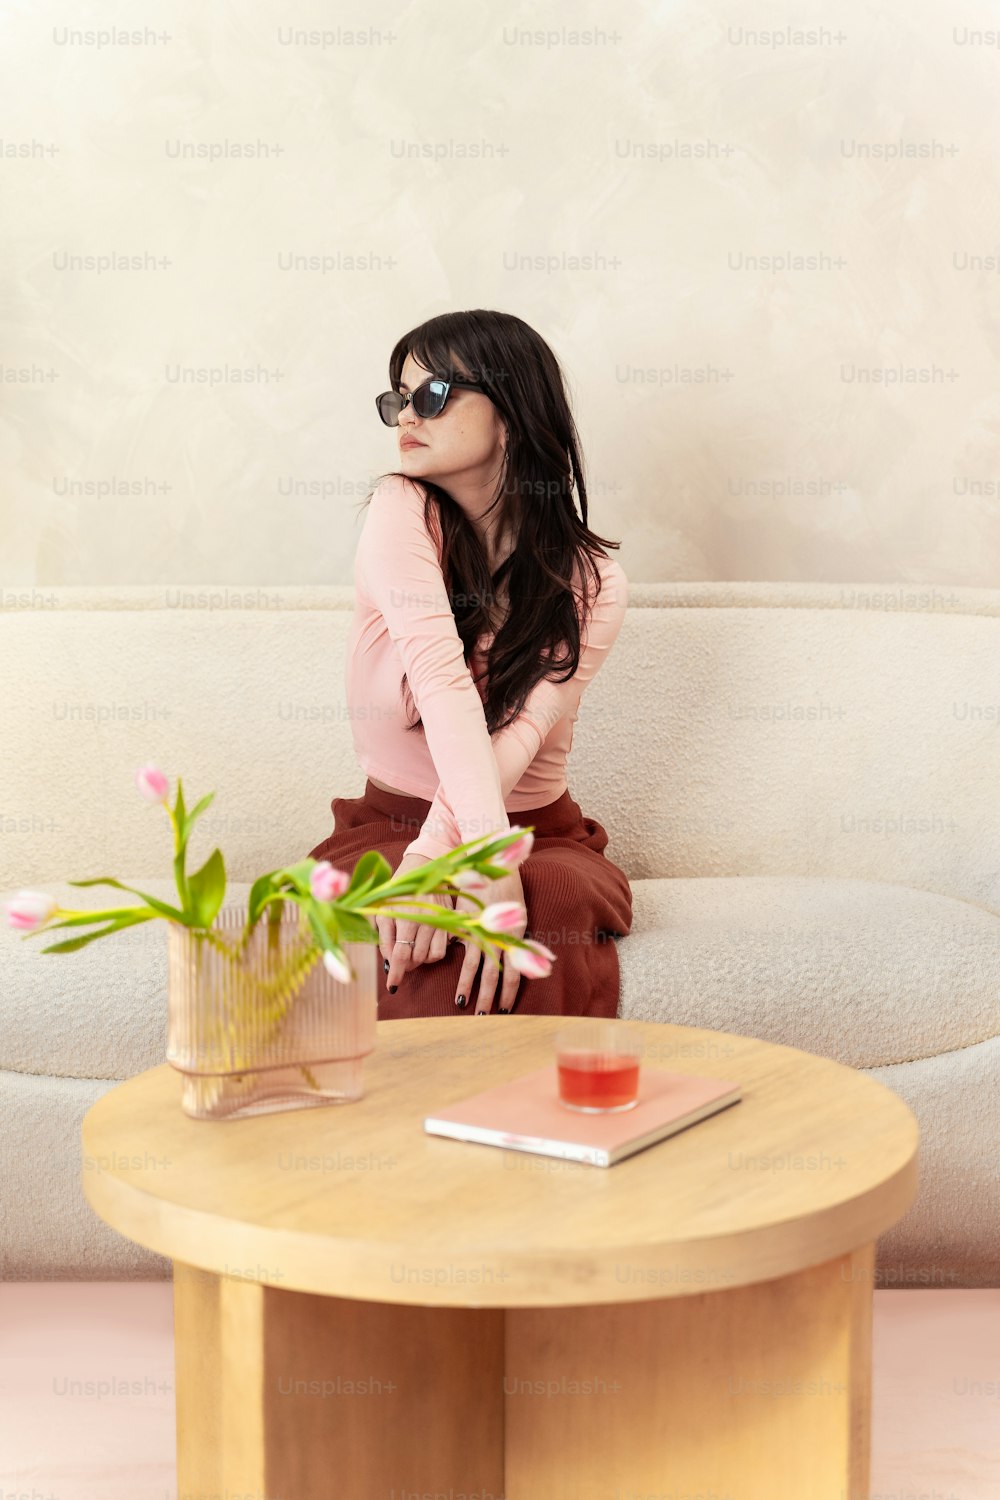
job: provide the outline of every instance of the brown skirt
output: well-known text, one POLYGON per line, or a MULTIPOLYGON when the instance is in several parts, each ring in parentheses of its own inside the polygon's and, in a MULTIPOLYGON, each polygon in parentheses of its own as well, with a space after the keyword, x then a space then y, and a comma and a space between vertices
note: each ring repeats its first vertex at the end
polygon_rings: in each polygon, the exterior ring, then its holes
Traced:
MULTIPOLYGON (((629 934, 632 923, 632 893, 626 875, 603 854, 609 837, 597 820, 585 817, 567 790, 545 807, 508 813, 511 825, 534 826, 534 841, 530 855, 519 867, 527 915, 527 937, 546 945, 556 956, 550 975, 536 979, 521 977, 513 1010, 528 1014, 559 1014, 617 1018, 619 1006, 619 960, 614 939, 629 934)), ((333 798, 334 830, 306 856, 326 860, 351 874, 362 853, 375 849, 384 856, 394 873, 430 810, 430 800, 382 791, 368 779, 361 798, 333 798)), ((467 1006, 460 1010, 455 1003, 465 952, 464 943, 450 942, 443 959, 418 965, 406 973, 393 996, 388 991, 380 953, 378 957, 379 1019, 403 1019, 417 1016, 472 1015, 478 1002, 479 976, 474 982, 467 1006)), ((492 1009, 498 1012, 502 978, 502 961, 492 1009)))

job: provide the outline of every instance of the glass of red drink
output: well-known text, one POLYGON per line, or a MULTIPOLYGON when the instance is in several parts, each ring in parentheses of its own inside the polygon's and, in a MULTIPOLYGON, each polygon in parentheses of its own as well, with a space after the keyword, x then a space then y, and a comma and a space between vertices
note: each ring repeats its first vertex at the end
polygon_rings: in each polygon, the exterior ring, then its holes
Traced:
POLYGON ((585 1021, 571 1028, 560 1029, 556 1035, 556 1047, 559 1101, 567 1108, 586 1113, 618 1112, 633 1108, 637 1103, 642 1040, 639 1034, 619 1020, 585 1021))

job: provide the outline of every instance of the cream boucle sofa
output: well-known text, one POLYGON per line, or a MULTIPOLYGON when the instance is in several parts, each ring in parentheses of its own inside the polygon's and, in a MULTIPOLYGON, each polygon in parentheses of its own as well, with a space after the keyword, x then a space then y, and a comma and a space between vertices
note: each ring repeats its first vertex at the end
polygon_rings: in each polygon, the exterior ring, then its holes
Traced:
MULTIPOLYGON (((832 1057, 869 1073, 904 1097, 921 1123, 921 1193, 908 1214, 878 1242, 878 1285, 1000 1286, 1000 793, 1000 592, 969 589, 714 583, 633 586, 615 655, 584 698, 568 778, 574 798, 610 831, 609 855, 626 871, 634 892, 634 931, 621 941, 621 1015, 753 1035, 832 1057)), ((66 880, 108 874, 171 895, 169 825, 133 788, 134 768, 150 760, 184 779, 189 804, 213 788, 217 797, 192 838, 192 863, 221 846, 234 899, 245 894, 252 876, 303 856, 331 828, 330 798, 360 794, 365 780, 354 760, 342 679, 353 592, 349 586, 233 590, 175 587, 26 590, 0 611, 0 674, 3 710, 0 892, 39 885, 70 905, 101 905, 115 893, 70 888, 66 880)), ((165 1060, 165 931, 158 922, 101 941, 71 956, 41 955, 42 940, 0 933, 0 1137, 4 1200, 0 1223, 0 1275, 7 1279, 168 1277, 170 1262, 118 1236, 92 1213, 81 1192, 80 1122, 89 1105, 116 1082, 165 1060)))

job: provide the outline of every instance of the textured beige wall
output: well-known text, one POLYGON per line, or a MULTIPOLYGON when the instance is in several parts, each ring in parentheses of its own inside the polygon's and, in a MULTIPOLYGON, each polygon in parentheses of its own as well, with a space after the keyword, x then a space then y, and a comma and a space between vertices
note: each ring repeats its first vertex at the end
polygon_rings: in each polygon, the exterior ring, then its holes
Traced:
POLYGON ((887 7, 670 3, 495 5, 469 0, 387 6, 246 3, 59 4, 38 0, 0 12, 5 261, 0 357, 3 378, 0 590, 28 584, 349 582, 357 501, 396 453, 374 410, 392 344, 403 330, 442 310, 485 306, 518 313, 546 336, 568 372, 591 484, 593 526, 620 541, 629 578, 996 584, 1000 575, 1000 198, 997 191, 1000 7, 915 0, 887 7))

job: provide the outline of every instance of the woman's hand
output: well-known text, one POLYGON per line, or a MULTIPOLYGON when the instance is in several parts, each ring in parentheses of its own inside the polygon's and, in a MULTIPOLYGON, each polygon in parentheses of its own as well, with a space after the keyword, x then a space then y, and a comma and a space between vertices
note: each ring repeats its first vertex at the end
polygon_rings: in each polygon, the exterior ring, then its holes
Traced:
MULTIPOLYGON (((467 1008, 481 960, 483 965, 479 986, 479 994, 475 1009, 476 1014, 489 1013, 492 1009, 500 970, 496 961, 471 941, 456 938, 466 951, 456 994, 456 1005, 467 1008)), ((508 900, 526 906, 519 869, 514 869, 508 876, 489 882, 489 889, 476 894, 485 906, 508 900)), ((500 1013, 509 1013, 515 1004, 522 975, 504 959, 499 1006, 500 1013)), ((479 916, 481 909, 465 896, 459 896, 455 902, 455 911, 479 916)), ((524 939, 527 923, 527 912, 521 923, 512 934, 524 939)))
MULTIPOLYGON (((397 986, 407 972, 425 962, 433 962, 444 958, 450 934, 444 930, 418 920, 405 920, 376 913, 375 920, 379 936, 379 946, 383 959, 389 966, 386 976, 387 987, 391 990, 397 986), (410 947, 405 940, 413 940, 410 947)), ((413 853, 404 856, 393 875, 405 875, 430 861, 424 856, 413 853)), ((422 893, 412 898, 424 903, 438 905, 449 911, 453 909, 453 898, 446 893, 422 893)))

